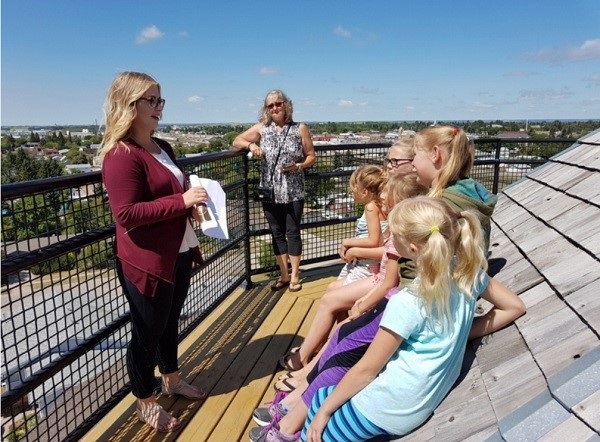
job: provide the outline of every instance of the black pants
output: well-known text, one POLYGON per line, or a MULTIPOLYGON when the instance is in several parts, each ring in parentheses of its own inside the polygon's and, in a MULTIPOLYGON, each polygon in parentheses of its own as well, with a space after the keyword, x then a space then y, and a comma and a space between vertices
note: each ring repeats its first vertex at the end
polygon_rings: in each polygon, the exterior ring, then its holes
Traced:
POLYGON ((270 227, 273 240, 273 248, 275 256, 286 254, 293 256, 301 256, 302 252, 302 246, 300 230, 300 225, 304 204, 304 200, 300 200, 285 204, 273 203, 263 203, 263 208, 265 215, 270 227))
POLYGON ((155 394, 158 386, 154 372, 157 363, 161 374, 166 374, 178 371, 177 355, 178 337, 178 324, 180 315, 190 284, 191 266, 192 256, 191 252, 179 253, 176 266, 174 285, 161 282, 154 297, 145 296, 129 281, 123 275, 121 265, 117 259, 117 272, 126 297, 129 303, 132 326, 132 334, 127 349, 126 359, 128 372, 132 386, 132 392, 135 397, 145 399, 155 394))

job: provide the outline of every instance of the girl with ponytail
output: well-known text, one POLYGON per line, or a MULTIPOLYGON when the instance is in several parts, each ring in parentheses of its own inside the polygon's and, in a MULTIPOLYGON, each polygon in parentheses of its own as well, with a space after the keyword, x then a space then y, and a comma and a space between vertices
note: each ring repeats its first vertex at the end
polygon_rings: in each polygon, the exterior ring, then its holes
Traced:
POLYGON ((415 137, 415 156, 413 160, 413 170, 417 173, 419 182, 430 188, 429 196, 443 199, 456 211, 475 210, 482 225, 484 236, 484 251, 486 254, 489 246, 490 224, 490 219, 497 200, 496 196, 490 193, 483 184, 470 178, 471 171, 474 161, 474 145, 463 130, 457 127, 449 126, 436 126, 421 130, 415 137))
POLYGON ((482 229, 475 214, 465 211, 458 213, 442 199, 429 197, 417 197, 400 202, 390 213, 388 218, 396 249, 404 256, 411 258, 416 264, 418 275, 410 286, 403 289, 389 299, 375 337, 363 357, 347 372, 338 385, 318 390, 314 396, 301 437, 302 441, 361 441, 384 435, 400 436, 409 433, 425 421, 448 393, 459 376, 467 341, 498 330, 525 313, 525 306, 516 294, 486 274, 487 262, 481 245, 482 229), (488 313, 473 320, 476 303, 481 296, 494 306, 488 313))

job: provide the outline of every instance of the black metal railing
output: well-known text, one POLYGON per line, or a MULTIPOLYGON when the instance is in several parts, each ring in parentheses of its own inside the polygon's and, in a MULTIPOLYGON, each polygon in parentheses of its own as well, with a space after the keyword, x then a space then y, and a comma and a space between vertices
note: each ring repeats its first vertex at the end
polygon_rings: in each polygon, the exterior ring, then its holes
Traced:
MULTIPOLYGON (((84 174, 2 185, 1 191, 2 211, 2 394, 3 440, 76 440, 129 391, 124 359, 130 326, 127 305, 115 275, 113 254, 114 226, 98 171, 84 174)), ((185 337, 224 299, 241 285, 252 286, 252 275, 276 270, 268 226, 260 208, 250 197, 258 180, 258 162, 247 158, 243 153, 222 152, 178 161, 187 172, 219 181, 226 194, 229 239, 216 239, 199 235, 207 266, 194 274, 180 323, 180 337, 185 337)), ((302 264, 337 258, 340 237, 352 236, 360 208, 353 205, 348 190, 349 177, 358 164, 381 163, 390 144, 344 144, 316 147, 318 161, 306 174, 307 197, 302 225, 304 249, 302 264)), ((477 159, 472 175, 496 193, 505 186, 521 178, 526 172, 572 144, 573 140, 476 139, 477 159)))

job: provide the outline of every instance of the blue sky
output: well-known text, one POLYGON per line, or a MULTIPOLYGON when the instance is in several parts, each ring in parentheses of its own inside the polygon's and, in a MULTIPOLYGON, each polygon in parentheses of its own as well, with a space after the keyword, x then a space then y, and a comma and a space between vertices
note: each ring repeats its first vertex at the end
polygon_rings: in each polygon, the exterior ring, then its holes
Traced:
POLYGON ((287 1, 107 0, 3 0, 1 4, 1 125, 101 124, 104 95, 115 74, 125 70, 147 71, 160 82, 166 103, 163 123, 255 122, 263 95, 272 88, 283 89, 293 101, 296 121, 484 120, 507 119, 600 119, 600 0, 505 0, 493 2, 457 0, 448 1, 354 0, 287 1))

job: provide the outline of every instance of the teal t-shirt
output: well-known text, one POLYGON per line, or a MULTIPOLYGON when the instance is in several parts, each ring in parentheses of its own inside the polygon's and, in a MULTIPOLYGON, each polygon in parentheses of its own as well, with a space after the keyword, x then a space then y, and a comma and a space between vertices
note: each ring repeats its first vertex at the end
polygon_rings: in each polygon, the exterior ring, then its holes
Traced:
POLYGON ((444 328, 437 326, 433 327, 427 319, 420 299, 411 288, 405 288, 390 298, 379 326, 403 337, 403 343, 375 379, 351 399, 353 405, 368 419, 391 434, 405 435, 423 423, 440 403, 450 390, 459 375, 477 301, 481 293, 487 288, 489 277, 482 271, 471 297, 464 296, 455 285, 451 290, 450 299, 450 308, 454 314, 449 325, 444 328))

